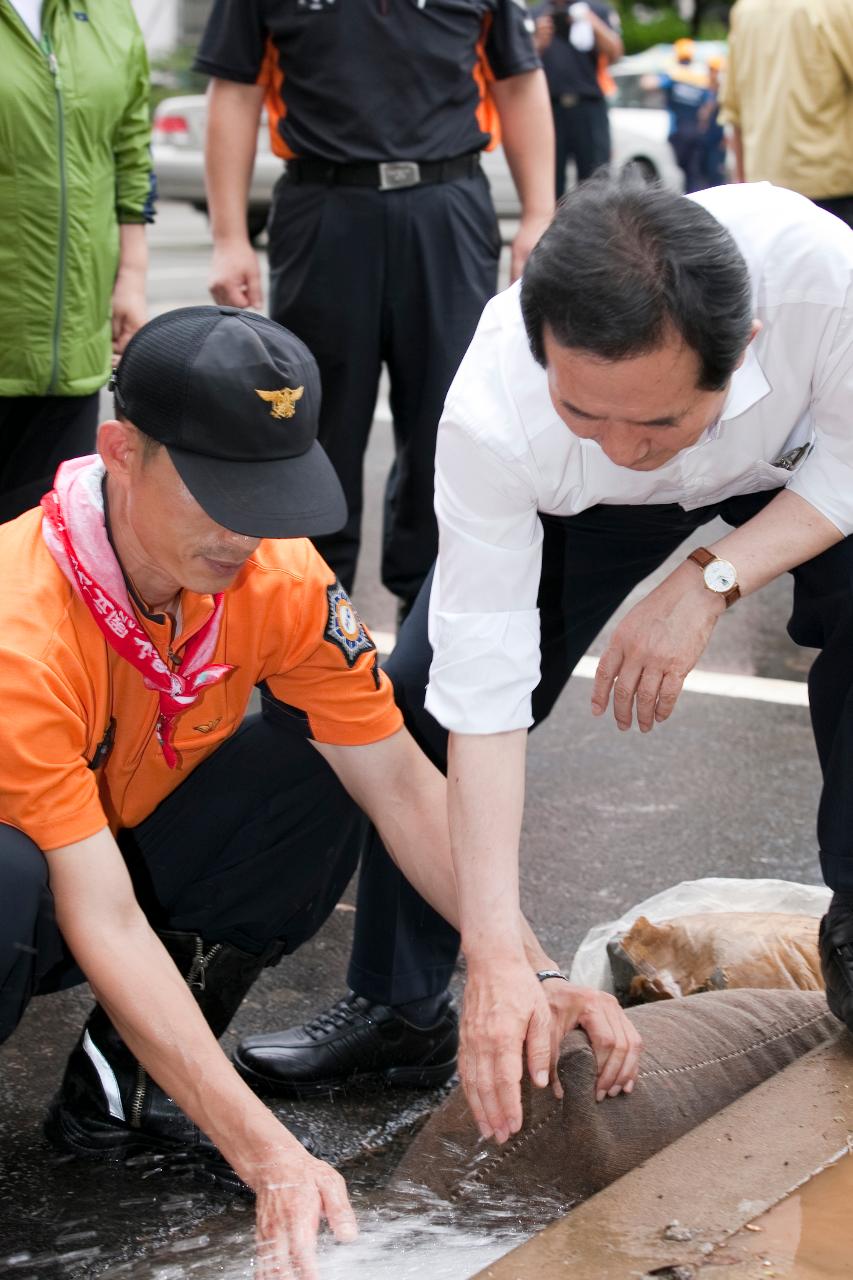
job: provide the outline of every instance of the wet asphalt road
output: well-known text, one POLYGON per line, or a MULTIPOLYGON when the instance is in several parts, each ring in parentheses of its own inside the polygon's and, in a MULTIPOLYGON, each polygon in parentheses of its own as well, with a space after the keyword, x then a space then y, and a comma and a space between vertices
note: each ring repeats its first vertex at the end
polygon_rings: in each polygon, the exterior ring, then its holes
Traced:
MULTIPOLYGON (((572 680, 550 719, 531 738, 523 855, 523 905, 549 951, 566 964, 586 930, 672 883, 707 875, 785 878, 818 883, 814 828, 819 776, 806 708, 685 692, 672 722, 647 737, 618 733, 611 720, 594 721, 588 712, 589 680, 572 680)), ((41 1121, 90 1002, 85 988, 34 1001, 16 1035, 0 1049, 0 1274, 18 1278, 116 1276, 160 1278, 248 1274, 250 1215, 248 1209, 154 1165, 120 1171, 58 1159, 41 1136, 41 1121), (222 1253, 235 1263, 223 1271, 222 1253)), ((323 1151, 349 1169, 357 1190, 379 1186, 401 1144, 436 1101, 436 1096, 400 1092, 277 1106, 283 1117, 311 1130, 323 1151)), ((303 950, 263 976, 244 1004, 227 1038, 297 1022, 340 995, 352 926, 352 887, 324 932, 303 950)), ((803 681, 811 656, 797 650, 784 634, 791 586, 780 580, 723 617, 701 666, 705 669, 803 681)), ((151 312, 205 300, 208 241, 205 221, 187 208, 166 206, 152 238, 151 312)), ((377 582, 380 494, 392 447, 386 402, 382 393, 367 463, 369 494, 365 551, 354 596, 364 618, 375 630, 393 631, 394 601, 377 582)))

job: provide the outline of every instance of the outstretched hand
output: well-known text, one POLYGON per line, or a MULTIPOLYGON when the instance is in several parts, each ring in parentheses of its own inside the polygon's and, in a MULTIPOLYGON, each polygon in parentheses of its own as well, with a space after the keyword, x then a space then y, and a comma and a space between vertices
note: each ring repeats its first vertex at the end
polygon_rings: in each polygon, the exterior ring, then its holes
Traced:
POLYGON ((621 731, 630 729, 634 710, 640 731, 647 732, 671 716, 687 675, 705 650, 717 619, 725 608, 724 600, 706 588, 695 566, 682 565, 628 612, 619 624, 598 664, 591 700, 593 716, 601 716, 606 712, 612 691, 614 716, 621 731))
POLYGON ((522 1127, 521 1081, 525 1065, 535 1086, 546 1087, 550 1083, 557 1097, 563 1094, 556 1071, 561 1043, 567 1033, 578 1026, 588 1035, 597 1063, 596 1100, 634 1089, 642 1045, 641 1038, 612 995, 600 991, 576 987, 559 978, 540 982, 524 959, 493 959, 486 963, 469 957, 460 1034, 459 1069, 469 1106, 482 1136, 503 1143, 522 1127))

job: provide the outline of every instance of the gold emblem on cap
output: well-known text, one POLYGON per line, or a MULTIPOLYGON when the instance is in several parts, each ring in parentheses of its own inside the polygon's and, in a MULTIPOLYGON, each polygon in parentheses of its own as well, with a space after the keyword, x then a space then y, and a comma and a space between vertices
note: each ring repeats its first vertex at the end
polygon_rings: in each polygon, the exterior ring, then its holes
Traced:
POLYGON ((272 404, 271 416, 277 419, 285 419, 292 418, 295 414, 295 403, 302 397, 304 390, 303 385, 293 389, 285 387, 279 390, 271 391, 256 389, 256 394, 264 401, 272 404))

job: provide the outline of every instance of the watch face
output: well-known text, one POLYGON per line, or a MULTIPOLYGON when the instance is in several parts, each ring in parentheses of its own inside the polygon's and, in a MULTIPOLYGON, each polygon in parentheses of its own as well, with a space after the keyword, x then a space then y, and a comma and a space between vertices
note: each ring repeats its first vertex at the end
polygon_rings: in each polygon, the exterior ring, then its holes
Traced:
POLYGON ((718 593, 726 593, 736 585, 736 572, 733 565, 726 560, 717 558, 710 562, 704 569, 704 580, 709 589, 718 593))

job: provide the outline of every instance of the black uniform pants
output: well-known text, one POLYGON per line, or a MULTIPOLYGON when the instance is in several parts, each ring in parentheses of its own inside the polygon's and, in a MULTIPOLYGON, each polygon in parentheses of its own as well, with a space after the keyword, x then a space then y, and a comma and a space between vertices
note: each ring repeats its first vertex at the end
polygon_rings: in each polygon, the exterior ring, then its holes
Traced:
POLYGON ((853 229, 853 195, 822 198, 814 198, 813 202, 820 207, 833 214, 853 229))
POLYGON ((92 453, 94 449, 98 419, 98 393, 83 396, 0 397, 0 523, 11 520, 37 504, 42 496, 51 488, 56 470, 62 461, 92 453))
MULTIPOLYGON (((533 716, 537 724, 546 718, 579 659, 629 592, 668 557, 689 534, 718 515, 737 528, 775 496, 773 492, 739 497, 689 512, 676 505, 598 506, 573 517, 544 517, 543 565, 539 597, 542 655, 541 680, 533 695, 533 716)), ((849 538, 794 570, 794 608, 787 630, 797 644, 821 649, 809 675, 809 698, 813 728, 824 781, 818 817, 818 836, 823 874, 832 889, 853 890, 853 539, 849 538)), ((381 1003, 401 1003, 439 993, 448 983, 458 951, 458 935, 431 910, 399 874, 374 833, 366 845, 360 876, 356 929, 348 982, 356 992, 381 1003)), ((445 768, 447 734, 423 707, 431 654, 427 637, 428 581, 403 627, 387 668, 409 729, 439 767, 445 768)))
POLYGON ((558 97, 552 97, 556 151, 556 195, 558 199, 566 192, 566 171, 569 160, 574 160, 578 182, 591 176, 602 166, 609 164, 611 156, 611 144, 607 102, 603 99, 581 99, 571 105, 564 105, 558 97))
POLYGON ((706 184, 706 175, 704 171, 705 143, 704 135, 700 130, 698 124, 685 123, 669 136, 669 141, 675 155, 676 160, 684 175, 684 192, 689 193, 702 189, 706 184))
POLYGON ((276 187, 269 229, 270 314, 304 340, 317 359, 323 385, 319 439, 334 464, 346 494, 349 518, 342 532, 316 540, 318 547, 348 590, 352 588, 360 542, 363 499, 363 459, 373 418, 382 364, 388 367, 396 457, 386 487, 381 575, 386 588, 404 599, 413 599, 436 557, 437 535, 433 506, 433 472, 436 432, 446 393, 486 303, 496 290, 500 235, 486 179, 480 172, 474 177, 392 191, 280 181, 276 187))
MULTIPOLYGON (((132 876, 138 900, 154 928, 193 932, 210 941, 224 941, 257 955, 276 939, 290 953, 317 931, 340 898, 357 863, 367 821, 310 742, 293 731, 273 700, 265 700, 263 714, 252 716, 138 827, 120 832, 119 843, 132 876)), ((83 980, 56 927, 45 858, 35 844, 19 830, 0 823, 0 1042, 13 1032, 31 996, 72 986, 83 980)))

